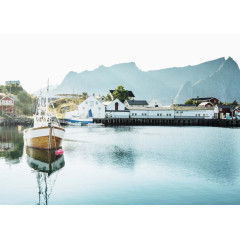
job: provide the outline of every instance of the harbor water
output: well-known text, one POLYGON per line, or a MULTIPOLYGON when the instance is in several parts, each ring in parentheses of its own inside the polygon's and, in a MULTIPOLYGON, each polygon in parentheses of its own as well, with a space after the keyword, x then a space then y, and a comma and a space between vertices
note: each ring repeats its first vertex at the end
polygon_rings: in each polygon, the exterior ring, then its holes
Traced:
POLYGON ((66 127, 66 133, 63 143, 64 155, 57 156, 52 152, 24 148, 22 132, 24 128, 10 127, 0 127, 0 204, 59 204, 63 205, 84 204, 126 204, 143 205, 182 204, 186 205, 199 204, 240 204, 240 129, 236 128, 203 127, 145 126, 96 127, 66 127))

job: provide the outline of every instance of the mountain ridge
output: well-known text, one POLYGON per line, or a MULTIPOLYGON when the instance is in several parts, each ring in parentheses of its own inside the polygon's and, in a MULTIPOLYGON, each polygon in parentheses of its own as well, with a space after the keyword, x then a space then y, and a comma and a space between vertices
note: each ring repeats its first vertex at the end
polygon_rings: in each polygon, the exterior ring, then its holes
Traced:
POLYGON ((72 71, 66 74, 61 84, 51 91, 51 95, 58 93, 77 93, 88 92, 89 94, 102 95, 106 95, 110 89, 115 89, 118 85, 122 85, 127 89, 133 91, 137 99, 145 99, 149 101, 153 99, 158 99, 164 104, 170 104, 173 100, 177 103, 184 103, 188 98, 200 95, 203 97, 210 92, 214 96, 227 101, 233 98, 228 96, 233 90, 234 94, 233 97, 237 97, 240 99, 240 71, 236 62, 230 57, 226 59, 223 57, 208 61, 195 65, 190 65, 183 67, 176 67, 154 70, 144 71, 137 67, 136 62, 119 63, 108 67, 101 65, 97 68, 91 71, 87 70, 79 73, 72 71), (231 84, 235 84, 235 91, 232 87, 231 84), (219 85, 219 89, 216 90, 216 84, 219 85), (207 84, 209 89, 204 86, 207 84))

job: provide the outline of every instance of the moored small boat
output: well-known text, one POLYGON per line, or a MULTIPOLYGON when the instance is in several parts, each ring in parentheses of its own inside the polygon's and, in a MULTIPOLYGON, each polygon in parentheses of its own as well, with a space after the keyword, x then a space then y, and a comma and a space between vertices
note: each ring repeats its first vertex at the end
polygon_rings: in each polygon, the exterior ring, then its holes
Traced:
POLYGON ((89 109, 88 116, 85 118, 83 118, 79 115, 73 115, 67 118, 65 118, 65 121, 70 125, 76 126, 80 126, 90 124, 94 123, 93 122, 93 117, 91 109, 89 109))

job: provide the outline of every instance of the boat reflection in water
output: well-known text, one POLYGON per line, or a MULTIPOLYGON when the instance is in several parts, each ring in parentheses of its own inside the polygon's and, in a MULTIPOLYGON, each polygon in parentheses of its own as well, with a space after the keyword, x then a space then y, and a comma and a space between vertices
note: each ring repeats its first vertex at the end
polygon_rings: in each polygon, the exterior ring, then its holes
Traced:
POLYGON ((55 182, 56 182, 59 170, 65 166, 64 155, 56 155, 54 150, 49 150, 35 149, 26 147, 27 162, 29 166, 33 169, 36 175, 37 182, 38 186, 38 193, 39 197, 38 201, 38 205, 48 205, 48 201, 53 189, 55 182))

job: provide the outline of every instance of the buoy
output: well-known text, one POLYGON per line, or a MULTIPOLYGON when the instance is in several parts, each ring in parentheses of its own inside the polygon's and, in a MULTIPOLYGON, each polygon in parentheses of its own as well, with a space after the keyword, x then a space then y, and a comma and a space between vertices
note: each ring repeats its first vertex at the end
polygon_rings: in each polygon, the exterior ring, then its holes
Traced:
POLYGON ((55 153, 57 155, 63 154, 64 153, 63 149, 58 149, 60 150, 56 150, 55 153))
POLYGON ((22 127, 21 125, 18 125, 18 132, 21 133, 22 127))

